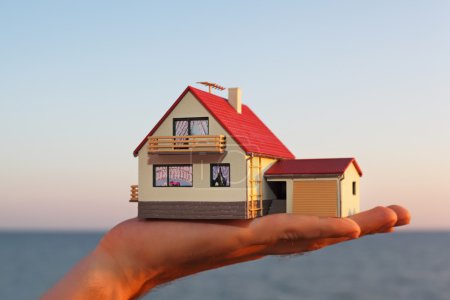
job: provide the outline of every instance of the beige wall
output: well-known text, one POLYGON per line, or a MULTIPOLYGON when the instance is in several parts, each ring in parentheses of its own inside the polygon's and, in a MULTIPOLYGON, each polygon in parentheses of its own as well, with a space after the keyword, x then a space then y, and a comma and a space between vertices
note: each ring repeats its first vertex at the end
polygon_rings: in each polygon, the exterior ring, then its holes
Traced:
POLYGON ((340 182, 341 198, 341 216, 344 217, 360 212, 360 178, 359 174, 352 163, 347 169, 344 174, 344 179, 340 182), (352 181, 356 182, 356 195, 353 195, 352 190, 352 181))
POLYGON ((262 168, 263 192, 263 199, 275 199, 275 195, 270 188, 266 180, 264 180, 264 175, 267 170, 277 161, 276 159, 266 158, 262 158, 262 168))
POLYGON ((219 135, 221 134, 226 136, 226 154, 212 154, 202 155, 198 154, 174 155, 155 155, 147 156, 148 148, 146 144, 139 152, 139 201, 246 201, 246 186, 247 182, 246 171, 246 154, 234 140, 192 94, 188 92, 157 130, 153 136, 173 136, 173 118, 196 117, 209 117, 209 135, 219 135), (153 168, 152 164, 193 164, 193 187, 153 187, 153 168), (231 187, 210 188, 210 163, 230 163, 231 173, 231 187))
MULTIPOLYGON (((262 196, 263 194, 262 200, 270 199, 268 200, 273 199, 275 198, 275 194, 273 193, 264 177, 265 172, 277 161, 277 159, 267 158, 261 157, 261 178, 259 175, 259 170, 256 168, 254 168, 253 173, 254 179, 257 180, 262 180, 262 196)), ((247 186, 251 186, 249 180, 251 180, 250 175, 250 161, 251 157, 247 155, 247 173, 248 177, 247 186)), ((254 163, 254 166, 258 166, 259 161, 258 157, 254 157, 253 159, 254 163)), ((247 194, 248 192, 248 199, 250 199, 249 197, 250 193, 250 189, 249 187, 247 194)), ((257 191, 259 187, 257 185, 257 191)))

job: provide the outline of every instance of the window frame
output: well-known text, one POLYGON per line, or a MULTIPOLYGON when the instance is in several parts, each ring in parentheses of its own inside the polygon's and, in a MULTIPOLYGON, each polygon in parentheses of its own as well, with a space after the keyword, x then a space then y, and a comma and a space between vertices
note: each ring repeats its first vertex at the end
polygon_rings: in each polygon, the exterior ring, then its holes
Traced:
POLYGON ((216 188, 220 188, 231 187, 231 164, 229 163, 211 163, 210 166, 210 187, 216 188), (213 178, 213 166, 227 166, 229 170, 229 177, 228 184, 225 186, 216 186, 212 184, 213 178))
POLYGON ((209 135, 210 129, 209 117, 189 117, 187 118, 173 118, 173 136, 176 136, 176 122, 179 121, 187 121, 188 123, 188 136, 191 136, 191 121, 201 121, 201 120, 205 121, 205 119, 208 123, 208 127, 207 125, 208 131, 207 135, 209 135))
POLYGON ((194 173, 193 164, 154 164, 153 167, 153 187, 158 188, 189 188, 194 186, 194 173), (170 179, 169 167, 191 167, 192 171, 192 184, 189 186, 179 186, 169 185, 170 179), (156 168, 158 167, 166 167, 167 169, 167 185, 165 186, 157 186, 156 183, 156 168))

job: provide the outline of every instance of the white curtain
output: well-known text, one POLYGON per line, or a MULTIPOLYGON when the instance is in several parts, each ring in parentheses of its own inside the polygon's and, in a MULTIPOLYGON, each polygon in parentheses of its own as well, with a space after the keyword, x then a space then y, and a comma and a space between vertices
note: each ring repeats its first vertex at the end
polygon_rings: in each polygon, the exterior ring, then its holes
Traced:
POLYGON ((192 186, 192 166, 169 166, 169 185, 191 186, 192 186))
POLYGON ((218 177, 219 173, 219 169, 224 179, 225 186, 229 186, 230 184, 230 169, 228 165, 219 166, 221 165, 217 166, 213 166, 212 169, 213 181, 216 181, 218 177))
POLYGON ((187 120, 183 120, 181 121, 175 121, 175 135, 178 136, 187 136, 188 134, 188 126, 189 122, 187 120))
POLYGON ((190 127, 191 135, 207 135, 209 134, 208 129, 208 120, 191 120, 190 123, 190 127))
MULTIPOLYGON (((178 136, 185 136, 189 135, 188 130, 189 122, 186 120, 181 120, 179 121, 175 121, 175 135, 178 136)), ((182 138, 177 138, 176 141, 177 142, 176 144, 177 146, 182 145, 184 145, 184 141, 187 140, 182 138)), ((182 148, 181 148, 179 149, 184 149, 182 148)))
POLYGON ((160 166, 155 168, 155 180, 156 186, 167 186, 167 167, 165 166, 160 166))

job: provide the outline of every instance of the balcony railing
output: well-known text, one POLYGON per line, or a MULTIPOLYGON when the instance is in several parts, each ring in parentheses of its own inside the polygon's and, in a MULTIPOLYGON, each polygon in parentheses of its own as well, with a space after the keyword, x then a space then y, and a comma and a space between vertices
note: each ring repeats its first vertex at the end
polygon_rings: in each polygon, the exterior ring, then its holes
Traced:
POLYGON ((226 137, 223 135, 193 135, 189 136, 153 136, 149 137, 149 154, 178 153, 208 152, 217 153, 224 153, 226 146, 226 137))
POLYGON ((139 199, 139 189, 138 185, 131 185, 130 190, 130 202, 137 202, 139 199))

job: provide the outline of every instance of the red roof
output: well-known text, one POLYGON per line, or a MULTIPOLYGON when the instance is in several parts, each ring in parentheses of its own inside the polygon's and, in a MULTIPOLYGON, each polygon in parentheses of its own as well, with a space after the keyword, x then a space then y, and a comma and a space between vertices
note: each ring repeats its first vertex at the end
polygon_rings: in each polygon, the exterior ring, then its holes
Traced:
POLYGON ((362 176, 362 172, 359 166, 354 158, 324 158, 322 159, 302 159, 282 160, 277 162, 270 167, 265 173, 265 175, 308 175, 331 174, 335 174, 342 175, 348 167, 352 162, 360 176, 362 176))
POLYGON ((253 153, 265 156, 287 159, 296 158, 287 148, 273 133, 253 112, 248 106, 242 104, 242 113, 238 114, 234 108, 229 104, 227 99, 218 96, 192 87, 188 86, 175 102, 169 109, 161 119, 133 152, 136 157, 141 148, 146 144, 148 136, 152 136, 158 128, 178 104, 183 99, 187 92, 191 92, 195 97, 209 112, 217 121, 236 141, 243 149, 247 153, 253 153))

